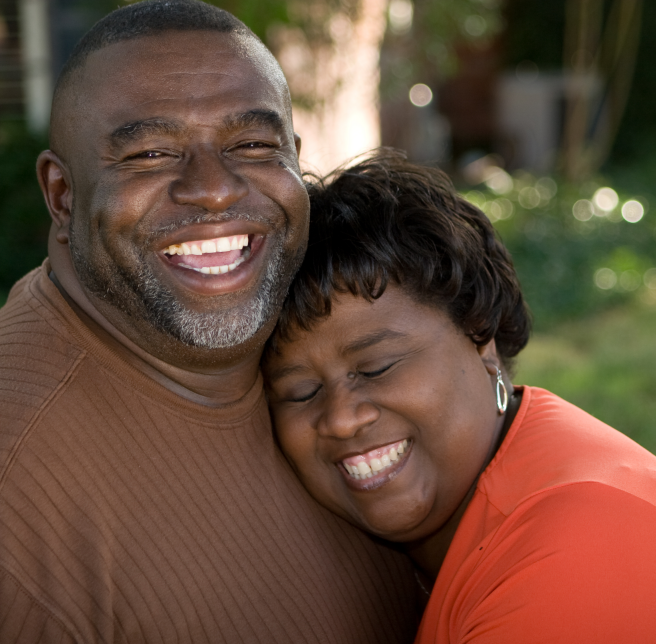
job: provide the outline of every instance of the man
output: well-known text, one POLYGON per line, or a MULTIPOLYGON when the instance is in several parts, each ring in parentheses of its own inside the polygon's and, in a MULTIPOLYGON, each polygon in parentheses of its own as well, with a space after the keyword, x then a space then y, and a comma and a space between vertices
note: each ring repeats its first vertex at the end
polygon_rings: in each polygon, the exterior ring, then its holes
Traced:
POLYGON ((0 642, 409 642, 415 629, 414 582, 405 562, 312 503, 274 446, 258 366, 262 346, 274 326, 284 296, 305 249, 309 206, 299 169, 287 86, 277 63, 258 39, 231 15, 196 0, 148 0, 111 13, 84 37, 61 74, 53 103, 50 149, 39 156, 37 173, 53 221, 48 260, 16 285, 0 315, 0 642))

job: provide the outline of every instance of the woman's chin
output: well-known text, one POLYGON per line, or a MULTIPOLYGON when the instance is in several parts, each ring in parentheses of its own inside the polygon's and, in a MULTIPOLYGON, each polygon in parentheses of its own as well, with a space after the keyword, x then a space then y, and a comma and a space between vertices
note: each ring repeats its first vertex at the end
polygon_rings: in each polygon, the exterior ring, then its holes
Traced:
POLYGON ((406 503, 379 503, 379 507, 369 508, 365 511, 360 511, 356 517, 350 517, 349 520, 361 529, 387 541, 400 543, 418 540, 427 536, 431 532, 428 521, 433 504, 408 502, 406 503))

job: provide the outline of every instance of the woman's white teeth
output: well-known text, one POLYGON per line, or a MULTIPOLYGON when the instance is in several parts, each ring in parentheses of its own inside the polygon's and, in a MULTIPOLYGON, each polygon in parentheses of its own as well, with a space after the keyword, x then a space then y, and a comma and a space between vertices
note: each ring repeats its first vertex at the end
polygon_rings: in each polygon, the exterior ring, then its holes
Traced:
POLYGON ((367 461, 366 460, 358 461, 357 464, 351 464, 344 461, 342 462, 349 475, 358 480, 370 478, 389 467, 398 460, 406 452, 408 445, 408 441, 404 440, 388 450, 380 456, 373 457, 367 461))
POLYGON ((207 253, 227 252, 233 250, 239 250, 249 245, 248 235, 234 235, 236 236, 217 238, 210 240, 174 244, 164 249, 164 253, 170 255, 201 255, 207 253))
POLYGON ((198 268, 181 263, 177 265, 192 270, 205 274, 213 274, 213 275, 226 273, 231 271, 244 262, 246 258, 242 256, 240 257, 234 262, 228 265, 217 266, 213 267, 206 267, 198 268))
POLYGON ((358 463, 357 468, 358 472, 361 476, 365 476, 371 473, 371 471, 372 471, 370 467, 365 461, 358 463))

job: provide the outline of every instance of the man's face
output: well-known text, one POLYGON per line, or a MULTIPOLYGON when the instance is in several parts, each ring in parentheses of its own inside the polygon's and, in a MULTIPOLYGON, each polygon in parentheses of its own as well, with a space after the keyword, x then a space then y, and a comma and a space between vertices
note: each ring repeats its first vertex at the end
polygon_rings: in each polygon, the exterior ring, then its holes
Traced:
POLYGON ((130 319, 143 320, 186 344, 213 349, 243 344, 276 315, 306 246, 309 204, 300 174, 285 83, 272 60, 251 40, 209 32, 173 32, 116 43, 91 54, 83 70, 64 146, 74 186, 70 245, 75 269, 86 290, 130 319))

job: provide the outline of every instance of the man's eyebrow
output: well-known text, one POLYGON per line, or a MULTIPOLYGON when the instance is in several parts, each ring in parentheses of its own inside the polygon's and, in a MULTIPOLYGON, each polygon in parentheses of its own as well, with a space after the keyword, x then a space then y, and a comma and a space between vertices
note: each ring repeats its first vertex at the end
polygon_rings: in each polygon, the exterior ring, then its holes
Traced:
POLYGON ((141 139, 150 135, 171 135, 179 133, 184 128, 177 121, 154 117, 146 119, 133 121, 120 126, 113 131, 109 136, 110 142, 114 145, 120 145, 141 139))
POLYGON ((406 338, 407 334, 389 329, 384 329, 365 335, 348 344, 342 349, 341 353, 345 355, 351 354, 365 349, 387 340, 406 338))
POLYGON ((250 127, 257 126, 270 128, 281 133, 285 131, 285 122, 279 113, 273 110, 259 109, 254 109, 243 113, 229 116, 224 120, 224 126, 228 129, 244 129, 250 127))

